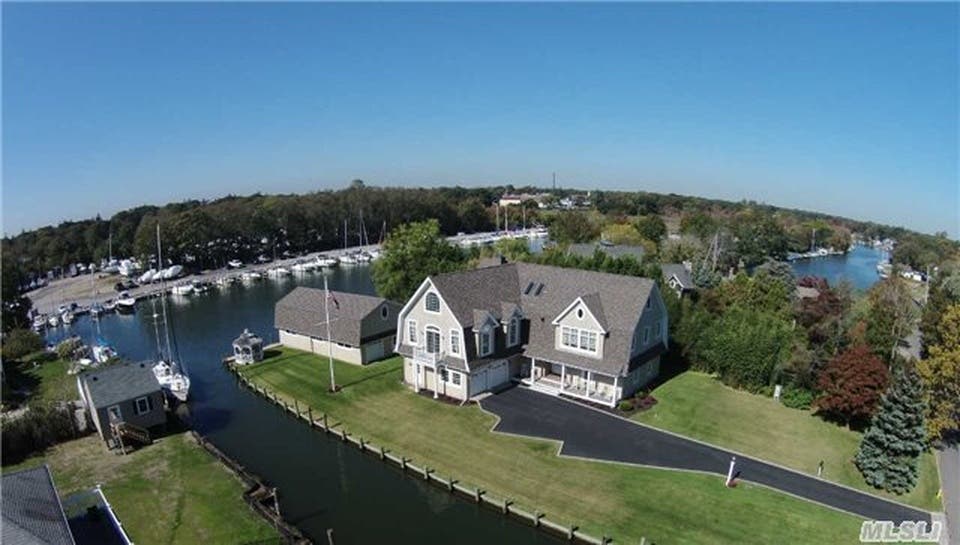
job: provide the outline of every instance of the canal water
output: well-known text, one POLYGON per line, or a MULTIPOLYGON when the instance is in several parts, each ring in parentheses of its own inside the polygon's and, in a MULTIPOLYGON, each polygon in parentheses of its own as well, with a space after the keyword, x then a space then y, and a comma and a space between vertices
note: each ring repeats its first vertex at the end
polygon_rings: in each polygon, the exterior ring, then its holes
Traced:
POLYGON ((884 257, 883 252, 872 247, 858 245, 845 255, 822 257, 795 261, 791 263, 795 275, 799 278, 805 276, 817 276, 826 278, 831 286, 835 285, 842 280, 847 280, 856 290, 867 290, 880 279, 876 267, 884 257))
MULTIPOLYGON (((317 432, 237 384, 220 362, 231 350, 231 341, 246 327, 273 343, 278 338, 273 325, 273 304, 297 285, 322 287, 323 275, 319 272, 278 280, 266 279, 251 285, 239 285, 188 297, 169 296, 168 303, 177 345, 192 379, 190 410, 195 428, 231 457, 278 488, 283 516, 319 544, 326 544, 326 529, 333 528, 337 545, 383 543, 419 545, 456 543, 473 544, 534 544, 559 542, 545 534, 406 475, 379 460, 363 455, 355 448, 317 432)), ((52 331, 47 338, 50 343, 74 333, 89 341, 97 331, 127 359, 154 358, 156 347, 151 301, 139 301, 135 314, 104 316, 98 324, 86 317, 52 331)), ((368 267, 339 267, 328 274, 331 289, 370 294, 374 292, 368 267)))

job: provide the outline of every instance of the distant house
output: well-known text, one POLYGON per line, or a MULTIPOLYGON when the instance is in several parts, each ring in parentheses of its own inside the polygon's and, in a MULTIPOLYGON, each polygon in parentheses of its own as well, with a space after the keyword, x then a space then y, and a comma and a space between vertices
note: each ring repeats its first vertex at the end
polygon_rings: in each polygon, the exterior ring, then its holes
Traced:
POLYGON ((3 473, 0 488, 2 496, 2 529, 0 533, 0 543, 7 545, 130 545, 130 540, 99 487, 73 494, 62 501, 55 486, 49 467, 45 464, 39 467, 3 473))
POLYGON ((641 246, 623 245, 619 245, 606 241, 602 241, 595 243, 574 243, 569 246, 567 252, 574 255, 587 258, 592 257, 597 250, 611 257, 616 258, 627 256, 635 258, 638 262, 642 262, 645 254, 645 249, 641 246))
POLYGON ((812 287, 800 286, 796 286, 795 291, 795 295, 797 299, 815 299, 819 297, 820 293, 818 289, 812 287))
MULTIPOLYGON (((393 353, 396 317, 401 305, 383 298, 331 290, 331 298, 329 302, 330 336, 333 357, 346 362, 362 365, 381 359, 393 353)), ((280 343, 287 346, 324 355, 328 354, 324 293, 321 289, 298 287, 275 304, 275 326, 279 331, 280 343)))
POLYGON ((505 193, 499 198, 498 205, 501 207, 519 205, 525 202, 532 201, 536 202, 539 208, 543 208, 545 205, 546 199, 551 195, 547 193, 531 194, 515 194, 505 193))
POLYGON ((428 277, 399 313, 397 321, 397 351, 404 356, 404 381, 417 391, 425 390, 435 395, 465 400, 517 380, 546 393, 569 396, 609 406, 634 393, 658 377, 660 356, 667 348, 667 312, 656 284, 651 279, 523 263, 511 263, 428 277))
POLYGON ((72 545, 76 544, 71 531, 64 510, 47 465, 3 474, 0 490, 2 497, 2 543, 6 545, 32 545, 36 544, 63 545, 72 545))
POLYGON ((691 277, 690 272, 684 264, 670 263, 672 264, 662 264, 661 269, 664 281, 678 296, 682 296, 686 292, 694 290, 696 286, 694 284, 691 277))
MULTIPOLYGON (((94 425, 102 439, 112 446, 120 446, 118 434, 126 430, 139 436, 144 431, 154 430, 167 424, 163 393, 150 365, 143 362, 111 365, 83 372, 77 376, 78 386, 83 401, 94 425)), ((138 441, 149 442, 149 436, 138 441)))

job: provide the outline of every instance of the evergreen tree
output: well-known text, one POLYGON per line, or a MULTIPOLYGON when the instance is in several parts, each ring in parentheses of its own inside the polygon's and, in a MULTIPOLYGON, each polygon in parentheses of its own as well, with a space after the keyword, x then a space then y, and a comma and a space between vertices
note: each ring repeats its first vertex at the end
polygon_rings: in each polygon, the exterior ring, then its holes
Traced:
POLYGON ((880 407, 864 436, 854 462, 869 485, 898 494, 909 492, 916 484, 918 477, 918 458, 926 448, 924 421, 925 406, 921 384, 917 375, 912 369, 901 367, 896 369, 892 386, 883 397, 880 407))

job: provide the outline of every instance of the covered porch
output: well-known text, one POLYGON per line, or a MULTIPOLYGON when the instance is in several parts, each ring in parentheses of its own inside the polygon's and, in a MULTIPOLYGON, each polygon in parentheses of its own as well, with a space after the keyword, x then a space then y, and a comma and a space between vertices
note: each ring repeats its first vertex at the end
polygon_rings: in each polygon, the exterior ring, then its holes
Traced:
POLYGON ((532 358, 528 366, 526 375, 521 379, 522 383, 528 385, 532 389, 554 395, 562 394, 613 407, 615 406, 619 396, 619 377, 565 364, 539 360, 532 358))

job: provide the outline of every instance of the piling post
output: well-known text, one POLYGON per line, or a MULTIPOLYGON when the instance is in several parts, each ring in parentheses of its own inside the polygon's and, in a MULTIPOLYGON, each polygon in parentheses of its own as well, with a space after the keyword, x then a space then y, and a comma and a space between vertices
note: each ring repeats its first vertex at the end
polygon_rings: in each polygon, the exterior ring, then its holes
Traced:
POLYGON ((297 417, 301 416, 300 415, 299 405, 297 400, 298 399, 294 398, 294 405, 297 417))
POLYGON ((401 457, 401 467, 405 472, 407 468, 407 464, 409 460, 409 459, 405 457, 401 457))
POLYGON ((475 490, 475 499, 476 503, 480 503, 482 499, 482 497, 486 492, 487 491, 478 488, 476 489, 475 490))
POLYGON ((448 482, 448 487, 450 492, 453 493, 455 489, 454 490, 454 486, 459 482, 451 477, 448 482))
POLYGON ((381 446, 379 450, 379 455, 381 460, 384 460, 386 455, 386 450, 381 446))
POLYGON ((503 509, 502 507, 503 514, 508 515, 510 511, 510 507, 513 503, 513 501, 508 499, 505 499, 503 503, 503 509))
POLYGON ((534 526, 539 528, 541 519, 545 516, 544 513, 540 512, 539 510, 535 510, 534 513, 534 526))
POLYGON ((423 472, 424 480, 429 481, 430 474, 434 472, 434 469, 426 467, 425 466, 423 472))
POLYGON ((326 532, 328 543, 328 545, 334 545, 333 533, 333 529, 329 528, 326 532))
POLYGON ((364 438, 361 436, 359 439, 359 447, 361 451, 365 451, 366 447, 364 438))
POLYGON ((567 538, 569 541, 573 541, 574 535, 578 528, 577 526, 571 524, 568 529, 567 534, 567 538))
POLYGON ((308 412, 308 417, 310 424, 311 428, 314 427, 314 420, 312 414, 312 407, 308 405, 307 414, 308 412))
POLYGON ((325 432, 329 433, 328 418, 328 416, 325 412, 323 415, 323 427, 325 432))

